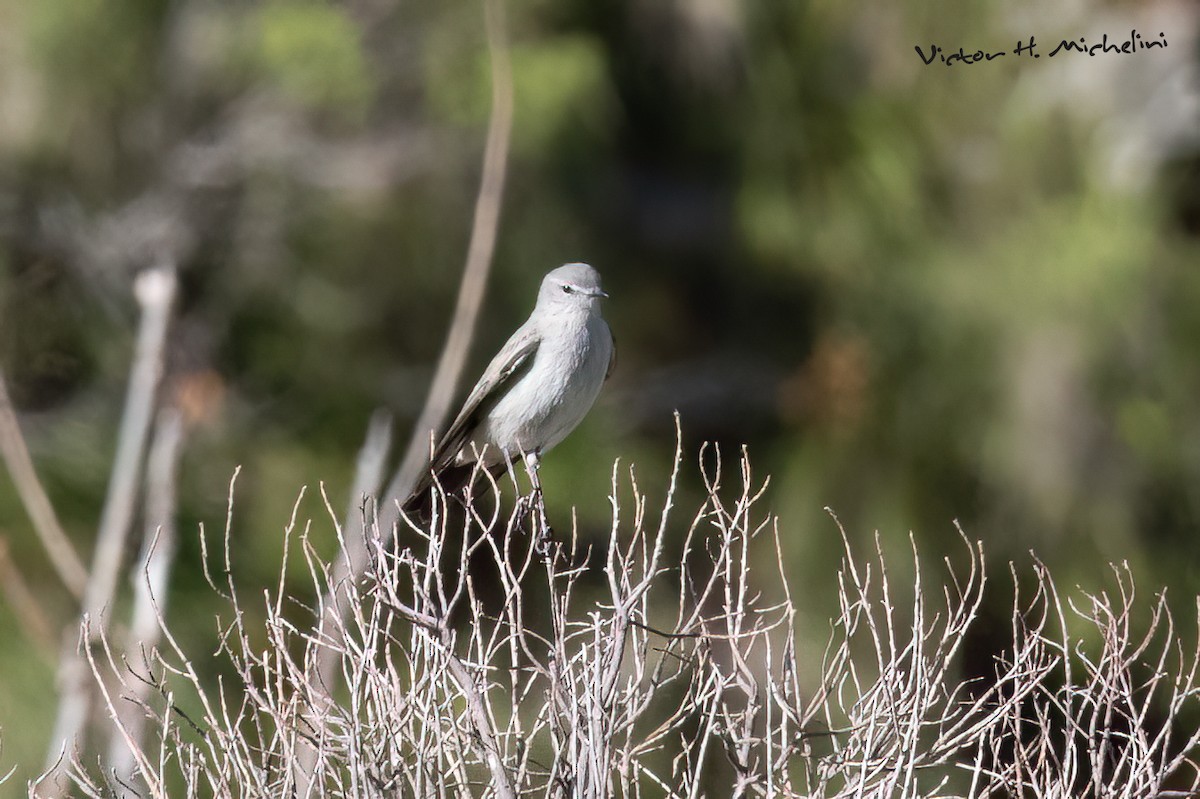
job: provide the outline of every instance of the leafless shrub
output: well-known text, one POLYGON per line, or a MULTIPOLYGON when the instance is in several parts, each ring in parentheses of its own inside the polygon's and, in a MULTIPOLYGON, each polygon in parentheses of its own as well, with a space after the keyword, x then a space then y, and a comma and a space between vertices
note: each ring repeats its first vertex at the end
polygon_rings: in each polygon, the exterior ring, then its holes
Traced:
POLYGON ((913 546, 912 579, 900 590, 878 544, 874 557, 858 558, 844 533, 838 612, 825 653, 805 651, 793 633, 797 599, 790 593, 776 520, 760 506, 766 486, 755 486, 744 452, 733 491, 722 487, 720 459, 701 469, 708 496, 687 527, 682 549, 670 544, 681 455, 677 452, 669 490, 656 515, 630 469, 627 486, 614 467, 611 530, 601 552, 592 552, 574 529, 556 537, 524 501, 506 518, 486 482, 458 513, 440 513, 429 530, 403 527, 393 548, 368 512, 365 527, 372 562, 367 579, 331 585, 334 569, 313 552, 310 523, 293 519, 286 529, 288 546, 302 550, 315 595, 347 603, 343 614, 296 606, 282 573, 277 587, 252 601, 232 579, 228 531, 213 586, 229 604, 218 651, 233 674, 211 685, 159 615, 164 648, 146 651, 136 664, 118 658, 105 641, 89 659, 115 725, 124 723, 117 706, 133 697, 147 717, 151 741, 125 736, 134 752, 134 778, 118 782, 105 765, 74 761, 70 776, 85 795, 289 797, 301 781, 311 796, 396 797, 886 796, 1153 797, 1194 795, 1200 784, 1196 761, 1200 732, 1183 724, 1198 711, 1197 652, 1184 646, 1162 593, 1143 608, 1126 565, 1113 568, 1113 592, 1062 594, 1040 562, 1019 588, 1013 568, 1012 645, 994 657, 991 675, 962 675, 960 662, 987 585, 982 547, 965 539, 962 555, 945 561, 943 580, 932 580, 913 546), (336 652, 343 688, 334 694, 311 682, 312 661, 336 652), (311 774, 297 775, 298 750, 316 751, 311 774), (251 625, 251 605, 261 602, 266 624, 251 625), (344 620, 336 627, 316 625, 321 618, 344 620))

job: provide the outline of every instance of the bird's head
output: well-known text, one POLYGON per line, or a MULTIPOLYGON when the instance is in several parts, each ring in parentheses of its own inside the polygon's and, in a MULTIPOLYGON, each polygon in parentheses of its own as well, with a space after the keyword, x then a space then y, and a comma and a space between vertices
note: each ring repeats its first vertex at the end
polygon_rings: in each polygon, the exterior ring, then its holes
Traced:
POLYGON ((572 309, 589 310, 598 309, 599 300, 608 296, 601 288, 599 273, 589 265, 582 263, 571 263, 557 268, 548 273, 542 281, 538 299, 538 307, 554 310, 565 310, 572 309))

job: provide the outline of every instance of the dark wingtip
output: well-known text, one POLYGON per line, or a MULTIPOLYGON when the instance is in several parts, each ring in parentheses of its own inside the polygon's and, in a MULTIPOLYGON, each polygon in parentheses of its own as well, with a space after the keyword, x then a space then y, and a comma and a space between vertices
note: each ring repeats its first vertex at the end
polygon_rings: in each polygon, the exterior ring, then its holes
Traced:
MULTIPOLYGON (((435 480, 447 499, 462 498, 477 472, 483 470, 477 463, 457 465, 448 465, 435 474, 431 472, 425 476, 402 506, 405 515, 423 525, 428 523, 432 517, 435 480)), ((493 475, 504 470, 502 465, 498 468, 489 469, 493 475)))

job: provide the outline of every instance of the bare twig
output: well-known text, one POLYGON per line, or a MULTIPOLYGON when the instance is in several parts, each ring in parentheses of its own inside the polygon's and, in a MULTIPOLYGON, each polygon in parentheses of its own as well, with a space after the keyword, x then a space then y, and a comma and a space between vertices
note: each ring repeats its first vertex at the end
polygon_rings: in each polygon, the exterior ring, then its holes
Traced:
POLYGON ((54 634, 49 620, 42 609, 39 601, 30 589, 20 570, 12 560, 7 536, 0 536, 0 589, 24 632, 43 655, 47 662, 52 662, 56 656, 54 634))
POLYGON ((386 532, 397 517, 393 500, 403 500, 416 482, 429 457, 430 439, 445 426, 466 361, 486 288, 497 236, 506 174, 513 115, 513 88, 505 22, 504 0, 484 0, 485 16, 492 82, 492 102, 484 154, 481 181, 476 200, 466 263, 449 333, 437 365, 425 405, 415 425, 413 434, 400 466, 384 493, 381 505, 381 521, 386 532))
MULTIPOLYGON (((145 508, 145 534, 137 568, 132 575, 134 602, 128 636, 121 661, 132 670, 149 661, 148 651, 157 647, 160 637, 158 618, 165 610, 169 581, 177 545, 176 512, 177 480, 185 433, 183 412, 173 404, 160 409, 147 461, 145 508)), ((108 762, 118 781, 132 785, 136 763, 135 750, 144 744, 144 730, 149 713, 154 684, 148 675, 131 681, 116 710, 120 720, 113 730, 123 730, 124 734, 110 736, 108 762)))
POLYGON ((82 598, 87 579, 87 573, 74 547, 61 526, 53 507, 37 475, 8 394, 4 376, 0 372, 0 450, 18 493, 39 538, 58 576, 76 600, 82 598))
MULTIPOLYGON (((322 598, 320 619, 316 632, 318 640, 335 641, 352 607, 353 593, 349 587, 366 570, 370 553, 366 534, 367 498, 377 492, 382 481, 385 459, 391 445, 392 425, 389 415, 378 412, 371 419, 366 438, 359 454, 348 508, 338 536, 343 555, 333 563, 329 592, 322 598)), ((330 646, 320 650, 310 664, 315 701, 325 705, 332 700, 332 693, 336 688, 340 654, 339 647, 330 646)), ((314 771, 318 750, 305 742, 301 742, 295 763, 298 794, 305 797, 312 791, 309 777, 314 771)))
MULTIPOLYGON (((82 619, 89 619, 89 638, 83 643, 90 646, 107 628, 107 611, 116 589, 125 542, 131 526, 145 447, 153 416, 154 403, 160 381, 170 319, 177 284, 176 267, 172 260, 139 274, 135 282, 134 292, 142 313, 112 474, 98 530, 92 568, 84 595, 82 619)), ((87 720, 92 696, 87 667, 78 648, 77 629, 73 624, 65 637, 58 675, 59 705, 46 763, 49 768, 76 747, 87 720)))
MULTIPOLYGON (((513 89, 505 25, 504 0, 484 0, 486 28, 492 74, 492 101, 479 190, 477 195, 467 258, 451 325, 427 398, 397 472, 389 482, 378 505, 378 526, 387 534, 398 519, 398 504, 411 491, 428 459, 430 438, 446 425, 455 391, 462 375, 487 284, 496 241, 506 173, 513 112, 513 89)), ((349 532, 344 569, 337 567, 334 591, 322 600, 326 615, 319 624, 319 636, 328 635, 335 625, 329 614, 341 612, 337 587, 361 575, 365 562, 359 545, 358 520, 353 513, 347 517, 345 528, 349 532)), ((337 686, 336 659, 328 655, 314 659, 311 683, 328 696, 337 686)), ((313 771, 314 748, 302 747, 296 763, 300 796, 309 795, 308 775, 313 771)), ((368 436, 367 450, 374 437, 368 436)))
POLYGON ((120 571, 121 556, 132 522, 142 472, 143 458, 154 415, 154 406, 161 378, 171 312, 177 285, 176 265, 172 262, 166 262, 137 275, 133 291, 143 312, 111 478, 98 530, 92 570, 84 600, 85 611, 92 617, 96 637, 106 625, 101 620, 114 595, 120 571))

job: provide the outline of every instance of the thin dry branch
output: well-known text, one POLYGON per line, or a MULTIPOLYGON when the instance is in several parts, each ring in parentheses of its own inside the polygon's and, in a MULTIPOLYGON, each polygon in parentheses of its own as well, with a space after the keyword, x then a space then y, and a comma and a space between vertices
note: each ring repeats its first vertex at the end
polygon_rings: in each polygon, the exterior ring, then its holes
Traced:
MULTIPOLYGON (((134 602, 128 634, 121 660, 132 671, 148 661, 148 652, 158 646, 160 638, 158 618, 165 610, 169 583, 177 547, 178 534, 175 523, 178 473, 185 435, 185 420, 181 410, 173 404, 165 407, 158 414, 146 467, 145 533, 138 565, 132 575, 134 602)), ((117 707, 118 722, 109 741, 108 762, 118 782, 133 785, 136 753, 143 747, 146 723, 154 712, 149 703, 154 697, 154 684, 148 677, 129 682, 124 704, 117 707)))
MULTIPOLYGON (((107 631, 109 609, 118 583, 122 554, 131 524, 142 471, 143 456, 153 417, 177 283, 175 262, 168 260, 139 274, 133 290, 142 312, 112 474, 98 530, 93 563, 84 595, 81 620, 86 620, 89 637, 81 643, 88 647, 107 631)), ((94 692, 74 626, 66 633, 58 672, 59 704, 46 762, 50 772, 77 747, 86 724, 94 692)), ((65 789, 65 781, 49 779, 47 786, 65 789)))
POLYGON ((476 200, 466 263, 448 336, 437 365, 426 403, 414 427, 413 435, 397 472, 385 491, 381 511, 384 530, 388 530, 397 517, 392 500, 403 500, 417 481, 429 455, 430 438, 444 427, 451 412, 451 405, 464 368, 488 281, 497 236, 506 175, 513 114, 513 87, 506 29, 504 0, 484 0, 484 8, 492 87, 491 106, 480 185, 476 200))
POLYGON ((60 524, 56 513, 37 475, 13 408, 2 371, 0 373, 0 452, 36 533, 59 578, 77 601, 82 598, 87 579, 87 572, 73 545, 60 524))
POLYGON ((47 662, 52 662, 56 656, 55 647, 56 640, 50 622, 42 608, 40 603, 12 558, 7 537, 0 535, 0 589, 22 630, 43 656, 47 662))
POLYGON ((133 289, 142 313, 125 407, 119 431, 111 478, 98 530, 92 568, 84 600, 84 612, 92 616, 96 637, 105 627, 105 611, 112 601, 120 573, 120 561, 132 523, 143 466, 143 459, 153 420, 155 403, 161 378, 171 314, 177 287, 176 265, 171 261, 167 261, 138 274, 133 289))
MULTIPOLYGON (((505 21, 504 0, 484 0, 485 19, 492 76, 492 101, 479 190, 477 195, 466 263, 447 340, 441 353, 427 398, 397 472, 388 483, 378 507, 379 527, 388 532, 399 519, 399 503, 411 491, 427 461, 431 437, 445 426, 466 361, 483 300, 494 253, 506 175, 513 114, 513 90, 505 21)), ((327 616, 321 619, 320 630, 323 637, 335 627, 332 615, 344 612, 337 593, 346 580, 359 579, 366 559, 359 514, 350 514, 346 521, 344 568, 339 566, 332 592, 321 602, 327 616)), ((328 696, 337 689, 338 675, 334 658, 327 654, 313 659, 311 682, 328 696)), ((296 764, 301 795, 308 794, 307 775, 313 771, 315 751, 303 746, 296 764)), ((371 449, 375 434, 369 436, 364 451, 371 449)))

